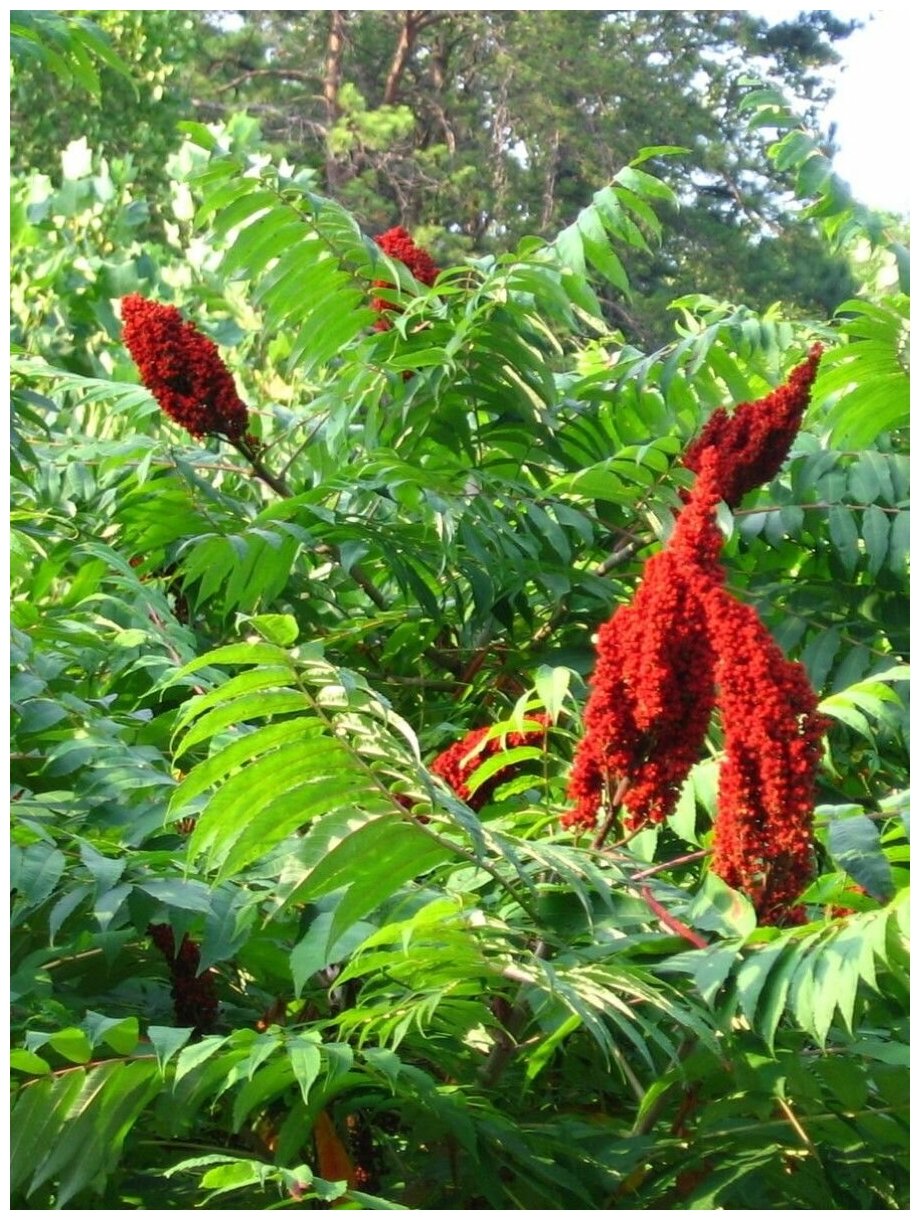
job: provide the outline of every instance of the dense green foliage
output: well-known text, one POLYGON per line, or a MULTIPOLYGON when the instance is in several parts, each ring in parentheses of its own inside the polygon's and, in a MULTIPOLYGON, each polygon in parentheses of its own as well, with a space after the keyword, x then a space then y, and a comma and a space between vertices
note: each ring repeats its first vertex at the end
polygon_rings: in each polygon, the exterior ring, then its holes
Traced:
MULTIPOLYGON (((729 115, 764 182, 776 171, 795 187, 802 225, 853 268, 854 295, 830 318, 688 293, 673 302, 676 327, 656 349, 626 342, 604 307, 658 253, 679 194, 665 181, 666 133, 594 167, 596 190, 560 202, 546 238, 513 236, 452 263, 428 289, 384 256, 340 197, 317 190, 316 170, 269 157, 250 120, 185 124, 149 218, 148 165, 122 157, 94 111, 53 176, 23 158, 13 184, 13 1206, 32 1209, 335 1206, 389 1209, 904 1208, 907 1204, 907 270, 895 233, 854 203, 821 148, 776 91, 739 86, 729 115), (721 740, 715 727, 670 819, 631 838, 579 836, 559 828, 599 625, 633 593, 645 562, 668 536, 692 477, 678 457, 717 406, 761 398, 818 338, 827 347, 804 426, 779 476, 721 515, 729 587, 758 611, 788 655, 802 660, 830 720, 815 816, 815 873, 802 926, 759 927, 750 901, 708 871, 721 740), (218 342, 251 412, 255 462, 213 436, 196 442, 162 415, 122 346, 119 300, 132 293, 175 305, 218 342), (503 744, 471 785, 514 765, 477 813, 431 773, 433 757, 471 729, 489 725, 503 744), (166 925, 199 954, 184 983, 161 946, 166 925), (220 1003, 216 1020, 178 1020, 180 987, 220 1003), (512 745, 508 736, 547 714, 539 744, 512 745), (369 304, 380 293, 394 298, 387 330, 369 304), (856 252, 872 248, 871 276, 859 284, 856 252)), ((95 25, 31 15, 18 33, 61 84, 96 92, 95 58, 113 54, 95 25)))

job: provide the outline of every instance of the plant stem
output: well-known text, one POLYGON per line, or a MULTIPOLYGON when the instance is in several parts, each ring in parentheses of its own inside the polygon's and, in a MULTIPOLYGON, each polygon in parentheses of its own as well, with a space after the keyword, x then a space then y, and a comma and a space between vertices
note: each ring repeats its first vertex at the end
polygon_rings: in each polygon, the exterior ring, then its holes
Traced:
MULTIPOLYGON (((637 1119, 631 1131, 631 1136, 646 1135, 651 1131, 665 1107, 670 1094, 678 1082, 674 1081, 655 1098, 644 1115, 637 1119)), ((675 1063, 679 1063, 686 1059, 696 1046, 698 1041, 697 1037, 687 1037, 679 1046, 675 1055, 675 1063)))
POLYGON ((703 858, 711 854, 711 848, 690 853, 655 865, 632 875, 631 881, 641 880, 671 868, 703 858))
POLYGON ((782 1097, 777 1097, 777 1105, 805 1147, 816 1159, 820 1160, 816 1147, 808 1134, 792 1110, 788 1102, 782 1097))
MULTIPOLYGON (((492 1048, 478 1073, 482 1085, 487 1091, 495 1086, 518 1047, 517 1037, 522 1030, 527 1019, 529 1007, 524 1000, 524 989, 533 984, 533 980, 522 971, 513 966, 507 966, 502 971, 502 976, 520 983, 520 990, 503 1028, 497 1034, 492 1048)), ((545 941, 541 939, 534 945, 533 954, 534 959, 545 959, 548 955, 548 948, 545 941)))
MULTIPOLYGON (((526 913, 537 927, 540 923, 540 918, 532 905, 522 897, 491 863, 453 840, 442 836, 419 818, 413 816, 412 821, 431 839, 447 850, 488 873, 526 913)), ((406 817, 406 810, 354 745, 346 738, 341 738, 357 764, 373 783, 387 798, 401 817, 406 817)), ((327 710, 321 706, 298 674, 295 679, 298 687, 309 702, 315 713, 324 723, 331 734, 335 735, 336 727, 327 710)))
MULTIPOLYGON (((418 818, 414 818, 415 823, 432 839, 440 845, 466 860, 472 865, 483 870, 496 881, 525 912, 537 927, 540 923, 540 917, 528 901, 524 899, 490 862, 479 856, 450 839, 440 835, 427 824, 421 822, 418 818)), ((401 813, 406 813, 400 806, 401 813)))
POLYGON ((652 894, 649 886, 642 886, 639 891, 639 895, 653 913, 665 927, 698 949, 705 949, 709 947, 709 943, 686 924, 672 915, 667 910, 652 894))
POLYGON ((612 1048, 613 1056, 640 1105, 645 1095, 646 1091, 642 1085, 622 1051, 614 1044, 612 1048))
MULTIPOLYGON (((285 481, 267 468, 256 449, 242 437, 229 441, 249 462, 255 474, 282 498, 292 498, 293 493, 285 481)), ((350 569, 343 566, 340 549, 332 543, 328 548, 329 552, 342 569, 358 584, 379 609, 384 610, 389 609, 387 600, 358 564, 353 564, 350 569)))
POLYGON ((622 802, 630 786, 630 780, 626 777, 622 777, 619 781, 617 787, 610 800, 610 808, 607 816, 591 845, 593 850, 601 849, 615 822, 622 802))
POLYGON ((293 494, 285 481, 266 467, 261 458, 257 449, 244 438, 229 438, 231 443, 237 450, 250 464, 255 474, 282 498, 290 498, 293 494))
POLYGON ((597 566, 596 572, 597 576, 604 576, 616 567, 625 562, 644 546, 648 545, 650 540, 637 538, 621 544, 611 552, 609 556, 597 566))

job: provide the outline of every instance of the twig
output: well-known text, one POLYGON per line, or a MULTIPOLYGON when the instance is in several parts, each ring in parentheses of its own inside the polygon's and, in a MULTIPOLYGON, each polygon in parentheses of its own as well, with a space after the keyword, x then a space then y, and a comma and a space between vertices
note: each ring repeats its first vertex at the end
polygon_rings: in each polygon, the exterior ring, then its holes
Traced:
POLYGON ((795 1115, 789 1104, 782 1096, 777 1098, 777 1105, 784 1115, 803 1144, 814 1157, 818 1158, 818 1152, 812 1140, 795 1115))
POLYGON ((664 926, 699 949, 709 948, 709 943, 686 924, 672 915, 662 904, 655 899, 648 886, 642 886, 639 891, 640 896, 649 908, 664 926))
MULTIPOLYGON (((279 79, 297 80, 306 83, 313 83, 319 79, 318 74, 291 67, 277 66, 278 67, 254 68, 245 70, 237 77, 230 81, 216 87, 216 92, 221 93, 237 87, 247 81, 252 79, 268 77, 279 79)), ((321 95, 311 95, 317 100, 322 100, 321 95)))
POLYGON ((644 819, 641 823, 609 847, 604 854, 616 853, 621 848, 625 846, 645 830, 649 825, 648 819, 644 819))
POLYGON ((62 1068, 51 1069, 48 1073, 37 1076, 32 1079, 24 1081, 20 1086, 22 1090, 34 1086, 37 1082, 50 1078, 59 1078, 80 1071, 86 1071, 115 1062, 136 1062, 144 1060, 154 1060, 156 1057, 155 1053, 147 1054, 133 1053, 129 1056, 113 1057, 102 1058, 62 1068))
POLYGON ((614 568, 625 562, 644 546, 648 545, 648 539, 635 538, 619 545, 596 569, 597 575, 602 576, 606 575, 614 568))
POLYGON ((640 1105, 645 1095, 646 1091, 628 1062, 622 1051, 614 1043, 612 1047, 613 1056, 636 1097, 640 1105))
POLYGON ((658 864, 634 874, 630 879, 633 883, 674 867, 703 858, 712 853, 710 848, 687 854, 658 864))
MULTIPOLYGON (((272 472, 265 466, 257 449, 243 438, 236 438, 230 442, 250 463, 255 474, 282 498, 289 499, 294 494, 286 482, 272 472)), ((329 544, 329 552, 342 569, 358 584, 379 609, 384 610, 389 608, 386 598, 357 563, 348 568, 343 564, 340 549, 333 544, 329 544)))
POLYGON ((454 692, 456 692, 458 683, 454 681, 434 679, 418 676, 406 676, 375 673, 367 675, 376 683, 383 685, 397 685, 454 692))
POLYGON ((837 507, 857 511, 863 511, 869 508, 877 508, 890 515, 897 515, 908 510, 906 508, 896 507, 886 507, 876 504, 867 505, 861 504, 850 504, 826 502, 812 502, 797 504, 779 504, 733 510, 733 515, 737 517, 748 515, 753 515, 780 512, 786 508, 797 508, 803 510, 829 509, 837 507))
MULTIPOLYGON (((463 847, 454 840, 442 836, 427 823, 423 822, 417 816, 412 819, 427 836, 450 852, 460 856, 473 866, 482 870, 492 877, 526 913, 536 926, 540 926, 540 918, 536 910, 514 888, 488 860, 463 847)), ((405 810, 399 805, 400 812, 405 816, 405 810)))
POLYGON ((100 948, 94 948, 85 951, 56 959, 45 963, 42 969, 47 970, 54 969, 86 958, 100 955, 104 951, 100 948))
MULTIPOLYGON (((886 811, 874 809, 871 804, 865 803, 862 798, 854 797, 847 797, 844 803, 858 805, 863 809, 862 816, 870 820, 882 821, 899 817, 898 811, 886 811)), ((836 820, 829 816, 814 819, 814 826, 829 826, 836 820)))
MULTIPOLYGON (((506 966, 502 971, 502 976, 521 984, 520 989, 503 1028, 497 1031, 494 1044, 486 1060, 481 1067, 478 1074, 483 1087, 487 1090, 495 1086, 518 1047, 516 1040, 526 1021, 528 1013, 528 1006, 524 999, 524 989, 534 983, 533 979, 523 971, 513 966, 506 966)), ((540 940, 534 946, 533 957, 538 960, 548 957, 548 948, 544 940, 540 940)))
POLYGON ((628 777, 622 777, 610 801, 610 808, 606 819, 591 844, 593 850, 600 850, 615 822, 620 807, 629 787, 629 781, 628 777))
MULTIPOLYGON (((657 1096, 644 1115, 637 1119, 630 1134, 634 1136, 639 1135, 646 1135, 652 1130, 667 1102, 670 1092, 674 1089, 675 1081, 657 1096)), ((686 1059, 699 1043, 697 1037, 688 1037, 680 1044, 675 1055, 675 1063, 679 1063, 686 1059)))
POLYGON ((264 465, 257 447, 244 438, 228 438, 233 447, 249 462, 255 474, 282 498, 291 498, 293 494, 291 490, 284 480, 272 472, 264 465))
POLYGON ((283 477, 297 459, 309 446, 313 441, 321 428, 328 419, 328 412, 324 412, 305 438, 301 445, 295 449, 293 453, 284 466, 281 473, 283 477))
POLYGON ((535 981, 532 977, 523 970, 513 964, 503 967, 501 973, 502 977, 510 981, 525 986, 532 985, 535 981))

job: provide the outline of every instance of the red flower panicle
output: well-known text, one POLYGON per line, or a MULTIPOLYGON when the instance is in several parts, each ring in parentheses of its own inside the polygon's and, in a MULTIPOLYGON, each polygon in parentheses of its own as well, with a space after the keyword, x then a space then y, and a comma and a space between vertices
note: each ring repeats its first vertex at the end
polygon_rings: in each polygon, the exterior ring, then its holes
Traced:
POLYGON ((592 827, 605 796, 612 801, 621 782, 626 792, 619 798, 628 812, 624 825, 632 831, 645 822, 659 823, 673 810, 683 782, 699 755, 714 702, 710 648, 702 625, 699 605, 685 575, 667 551, 650 561, 633 603, 620 607, 599 632, 592 693, 585 710, 585 736, 576 756, 569 791, 577 806, 563 817, 563 824, 592 827))
POLYGON ((711 448, 701 455, 699 476, 687 506, 681 514, 669 548, 680 553, 684 566, 696 565, 696 594, 703 613, 702 628, 710 644, 717 704, 724 730, 724 759, 720 768, 713 871, 730 885, 750 895, 761 923, 797 922, 804 915, 793 903, 808 883, 812 874, 811 830, 815 777, 820 758, 820 741, 829 723, 817 713, 817 700, 802 665, 788 661, 754 611, 726 590, 719 555, 722 540, 713 512, 725 489, 720 451, 711 448))
POLYGON ((508 733, 503 737, 492 737, 487 740, 488 727, 473 730, 436 757, 430 767, 431 771, 442 778, 460 798, 476 811, 486 804, 497 787, 515 772, 514 764, 502 768, 478 787, 474 793, 470 791, 467 782, 473 773, 489 758, 498 754, 505 748, 502 743, 506 742, 508 748, 537 744, 543 740, 550 719, 545 713, 527 714, 526 720, 539 723, 540 728, 508 733))
POLYGON ((794 903, 812 877, 812 817, 815 800, 815 778, 821 755, 821 738, 830 723, 817 712, 817 699, 802 665, 787 660, 752 608, 739 602, 723 588, 713 587, 705 596, 707 620, 716 658, 715 675, 724 734, 724 759, 720 767, 718 806, 715 824, 713 871, 731 886, 749 895, 762 923, 774 924, 802 922, 805 912, 794 903))
MULTIPOLYGON (((836 905, 832 904, 829 909, 828 913, 830 918, 837 919, 845 918, 856 913, 856 908, 844 905, 836 905)), ((846 886, 845 893, 862 896, 869 896, 864 887, 856 884, 846 886)))
POLYGON ((681 514, 668 546, 649 560, 632 602, 619 608, 598 633, 597 662, 584 715, 585 734, 576 754, 569 792, 577 804, 563 817, 563 825, 593 828, 602 803, 612 804, 620 785, 626 790, 619 799, 627 811, 625 827, 632 831, 645 822, 660 823, 673 811, 683 783, 699 755, 714 705, 713 656, 699 594, 701 581, 718 579, 721 574, 717 558, 722 540, 711 514, 718 497, 711 492, 711 477, 705 487, 699 481, 693 500, 681 514))
MULTIPOLYGON (((431 287, 440 271, 426 250, 417 246, 403 227, 395 227, 375 238, 376 244, 389 256, 402 262, 419 282, 431 287)), ((375 297, 371 301, 371 307, 376 311, 382 313, 397 310, 393 303, 382 298, 375 297)), ((373 286, 379 288, 392 288, 395 286, 388 280, 375 280, 373 286)), ((376 329, 383 330, 388 329, 390 324, 384 317, 375 324, 376 329)))
POLYGON ((123 340, 140 372, 143 383, 151 391, 166 414, 197 438, 216 433, 237 441, 245 435, 248 419, 247 408, 238 395, 232 375, 224 364, 214 343, 190 322, 184 321, 177 308, 160 304, 132 294, 122 300, 123 340))
POLYGON ((169 924, 150 924, 147 930, 153 942, 166 959, 169 966, 173 984, 171 989, 177 1026, 191 1027, 200 1035, 213 1029, 218 1014, 218 1001, 215 993, 213 972, 208 970, 199 975, 200 953, 198 945, 186 933, 176 954, 173 930, 169 924))
POLYGON ((802 417, 821 351, 815 347, 782 388, 756 404, 745 404, 730 417, 718 412, 684 460, 699 475, 665 549, 649 560, 632 603, 619 608, 599 632, 597 664, 585 713, 585 733, 575 756, 569 792, 575 804, 562 823, 592 828, 602 807, 624 806, 627 829, 662 821, 673 809, 682 784, 699 754, 714 706, 722 713, 726 753, 721 767, 713 868, 726 882, 750 895, 762 923, 797 922, 804 914, 794 903, 812 876, 811 823, 821 736, 827 727, 802 665, 787 661, 754 612, 727 592, 719 557, 721 537, 714 514, 720 498, 734 504, 753 486, 777 473, 802 417))
POLYGON ((376 243, 387 255, 404 263, 418 281, 429 286, 435 283, 439 270, 427 251, 417 246, 403 227, 395 227, 375 238, 376 243))
POLYGON ((700 434, 687 448, 683 456, 683 465, 699 473, 702 455, 709 449, 718 453, 718 484, 721 498, 730 506, 736 506, 747 492, 775 477, 787 456, 808 404, 822 349, 817 343, 804 362, 792 371, 785 383, 760 400, 740 404, 730 416, 723 407, 715 411, 700 434))

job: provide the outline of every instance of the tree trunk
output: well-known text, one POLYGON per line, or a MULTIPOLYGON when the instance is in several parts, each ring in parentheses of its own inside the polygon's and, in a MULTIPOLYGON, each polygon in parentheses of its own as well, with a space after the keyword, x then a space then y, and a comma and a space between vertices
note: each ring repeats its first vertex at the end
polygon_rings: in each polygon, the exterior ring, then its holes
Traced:
MULTIPOLYGON (((449 51, 446 39, 437 39, 432 47, 429 65, 429 74, 433 92, 430 104, 433 113, 440 125, 449 154, 453 156, 456 152, 456 136, 449 118, 441 100, 446 84, 449 51)), ((433 140, 433 131, 429 138, 433 140)), ((426 147, 429 139, 425 140, 426 147)))
MULTIPOLYGON (((328 38, 323 80, 323 94, 325 109, 327 132, 330 133, 340 115, 338 97, 342 74, 342 62, 345 38, 345 13, 341 10, 331 10, 330 15, 330 30, 328 38)), ((326 161, 325 165, 327 190, 331 193, 341 184, 343 176, 343 168, 329 148, 327 143, 326 161)))
POLYGON ((442 11, 408 10, 404 12, 397 44, 386 79, 382 101, 384 105, 394 105, 397 99, 402 78, 417 37, 420 31, 449 15, 442 11))
POLYGON ((394 105, 398 94, 399 85, 415 39, 417 28, 415 19, 418 15, 413 11, 406 11, 400 30, 397 45, 390 66, 386 80, 382 100, 384 105, 394 105))
POLYGON ((547 231, 551 222, 555 205, 555 189, 559 158, 560 144, 560 134, 557 128, 553 134, 550 154, 547 161, 544 179, 543 206, 540 224, 540 233, 547 231))

